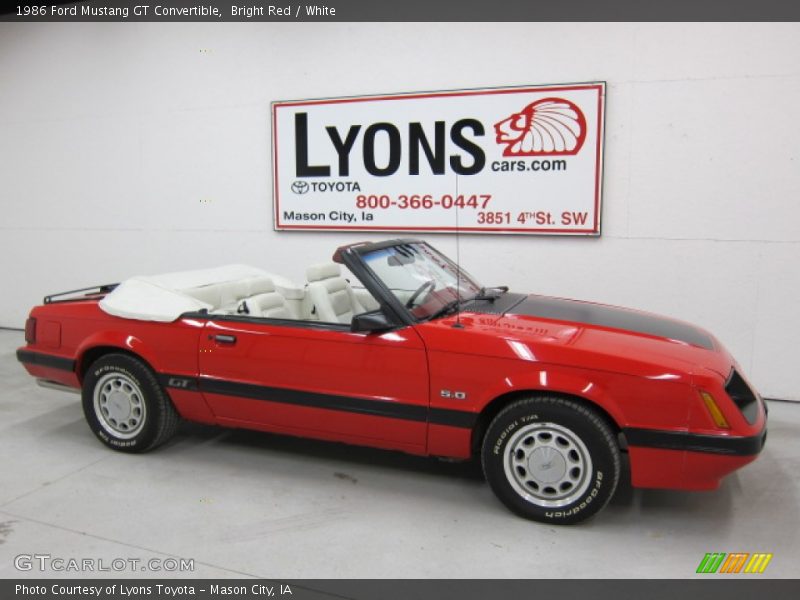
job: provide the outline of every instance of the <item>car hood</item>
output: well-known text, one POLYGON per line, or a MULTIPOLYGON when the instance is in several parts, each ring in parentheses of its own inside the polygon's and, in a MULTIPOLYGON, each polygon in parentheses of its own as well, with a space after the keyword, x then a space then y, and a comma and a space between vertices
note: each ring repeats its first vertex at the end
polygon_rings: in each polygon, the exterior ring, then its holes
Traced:
MULTIPOLYGON (((465 306, 462 316, 472 315, 476 328, 491 336, 524 343, 543 360, 560 362, 566 360, 573 364, 585 363, 587 367, 601 368, 605 363, 617 371, 627 363, 631 372, 642 372, 642 365, 650 365, 656 370, 666 368, 690 374, 709 369, 725 378, 730 371, 733 362, 731 356, 709 332, 686 322, 642 311, 590 302, 536 295, 507 293, 493 301, 474 301, 465 306), (612 359, 607 364, 603 358, 612 359)), ((519 346, 511 345, 514 351, 525 351, 519 346)))

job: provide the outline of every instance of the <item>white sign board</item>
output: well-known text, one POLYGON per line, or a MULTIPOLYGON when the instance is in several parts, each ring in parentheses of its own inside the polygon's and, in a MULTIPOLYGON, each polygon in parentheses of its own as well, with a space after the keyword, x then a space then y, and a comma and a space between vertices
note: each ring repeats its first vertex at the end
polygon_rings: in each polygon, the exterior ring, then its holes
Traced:
POLYGON ((605 83, 592 83, 438 92, 280 102, 273 103, 274 228, 281 230, 449 231, 500 233, 574 234, 597 235, 600 231, 600 220, 605 83))

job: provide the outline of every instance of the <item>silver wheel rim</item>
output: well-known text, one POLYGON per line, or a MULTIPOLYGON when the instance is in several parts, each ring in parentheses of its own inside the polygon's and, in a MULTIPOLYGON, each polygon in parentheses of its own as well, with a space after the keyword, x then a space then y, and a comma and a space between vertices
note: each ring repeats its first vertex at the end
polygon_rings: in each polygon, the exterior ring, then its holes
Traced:
POLYGON ((504 468, 507 479, 516 492, 525 500, 538 506, 550 508, 567 506, 579 499, 590 486, 592 471, 592 462, 588 449, 578 435, 564 426, 553 423, 536 423, 526 425, 512 435, 504 450, 504 468))
POLYGON ((100 424, 105 431, 119 439, 130 439, 136 437, 144 427, 146 415, 146 408, 143 395, 137 383, 130 377, 121 373, 109 373, 100 378, 94 388, 93 398, 94 410, 100 424))

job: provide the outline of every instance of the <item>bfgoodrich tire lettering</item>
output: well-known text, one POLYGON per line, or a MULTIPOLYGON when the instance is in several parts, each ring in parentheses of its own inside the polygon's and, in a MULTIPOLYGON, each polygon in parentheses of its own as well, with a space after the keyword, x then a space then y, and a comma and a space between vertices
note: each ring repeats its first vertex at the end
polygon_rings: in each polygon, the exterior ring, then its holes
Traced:
POLYGON ((174 434, 179 418, 170 400, 156 379, 152 371, 141 361, 129 355, 115 353, 102 356, 90 366, 84 379, 82 393, 82 404, 87 423, 96 436, 107 446, 118 451, 133 453, 146 452, 164 443, 174 434))
POLYGON ((518 400, 501 411, 490 424, 483 441, 481 453, 484 474, 493 491, 510 510, 528 519, 555 524, 571 524, 587 519, 602 509, 614 495, 620 476, 620 455, 613 431, 597 412, 579 402, 558 397, 541 396, 518 400))

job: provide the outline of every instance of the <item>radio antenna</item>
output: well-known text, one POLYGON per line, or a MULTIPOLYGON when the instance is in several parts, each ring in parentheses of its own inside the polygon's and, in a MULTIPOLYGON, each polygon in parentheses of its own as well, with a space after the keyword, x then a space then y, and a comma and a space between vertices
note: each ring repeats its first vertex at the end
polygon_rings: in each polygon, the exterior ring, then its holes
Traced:
POLYGON ((455 193, 456 197, 454 203, 456 227, 456 256, 457 278, 457 290, 456 321, 453 327, 456 328, 464 328, 460 321, 461 299, 461 282, 460 259, 460 243, 459 210, 458 197, 459 192, 458 183, 458 174, 456 174, 455 187, 455 193))

